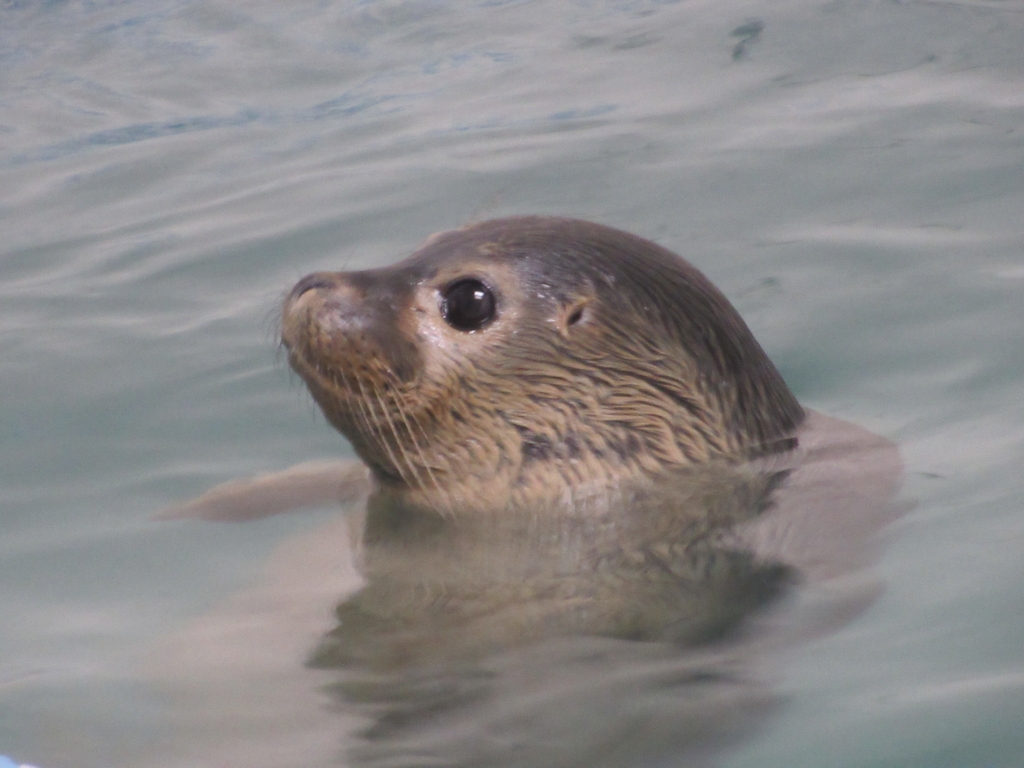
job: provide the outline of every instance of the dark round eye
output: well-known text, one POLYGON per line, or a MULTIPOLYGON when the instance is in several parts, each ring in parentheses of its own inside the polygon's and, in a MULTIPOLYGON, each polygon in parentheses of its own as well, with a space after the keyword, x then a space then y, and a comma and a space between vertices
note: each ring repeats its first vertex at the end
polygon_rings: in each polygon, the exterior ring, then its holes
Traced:
POLYGON ((494 319, 496 312, 496 304, 494 294, 482 281, 471 278, 456 281, 443 290, 441 308, 443 317, 448 324, 461 331, 471 331, 479 329, 494 319))

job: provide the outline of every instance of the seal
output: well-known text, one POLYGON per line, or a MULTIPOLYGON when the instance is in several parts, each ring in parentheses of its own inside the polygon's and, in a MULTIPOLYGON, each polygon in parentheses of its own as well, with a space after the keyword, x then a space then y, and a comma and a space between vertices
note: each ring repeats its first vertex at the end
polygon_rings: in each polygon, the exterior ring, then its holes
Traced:
MULTIPOLYGON (((229 483, 163 515, 221 520, 253 519, 303 506, 363 501, 343 520, 361 533, 352 553, 363 580, 337 578, 348 534, 336 527, 297 543, 274 581, 181 644, 190 649, 220 637, 212 657, 237 659, 237 648, 303 646, 314 633, 321 638, 309 665, 331 670, 330 692, 371 724, 346 750, 352 765, 600 765, 705 764, 710 752, 750 731, 779 701, 754 673, 764 657, 852 619, 875 598, 877 587, 852 575, 865 563, 877 531, 901 511, 890 502, 899 487, 900 462, 895 446, 857 426, 802 409, 733 306, 694 266, 650 241, 597 224, 561 218, 521 217, 485 222, 433 236, 414 255, 390 267, 357 272, 320 272, 301 279, 283 301, 281 337, 291 363, 330 422, 348 438, 362 461, 303 464, 271 475, 229 483), (331 629, 322 626, 324 585, 343 591, 331 629), (798 578, 805 587, 785 611, 764 611, 798 578), (269 605, 268 615, 254 622, 253 605, 269 605)), ((255 729, 227 729, 244 733, 248 754, 255 729)), ((299 710, 290 698, 282 707, 292 718, 299 710)), ((194 677, 208 684, 211 670, 202 667, 194 677)), ((264 730, 278 739, 278 716, 264 730)))
POLYGON ((459 648, 471 656, 556 633, 694 642, 714 636, 778 592, 787 570, 723 542, 732 527, 761 513, 785 473, 744 470, 753 459, 791 451, 804 412, 735 309, 696 268, 653 242, 598 224, 562 218, 520 217, 489 221, 434 236, 415 254, 392 266, 366 271, 311 274, 299 281, 283 303, 282 339, 290 361, 331 423, 347 436, 373 476, 364 529, 366 588, 339 608, 340 626, 320 658, 388 667, 459 648), (433 596, 445 595, 440 615, 433 596))
POLYGON ((564 218, 516 217, 484 222, 434 236, 407 260, 386 268, 350 273, 314 273, 298 281, 283 305, 282 339, 291 363, 331 423, 345 435, 372 471, 381 493, 404 504, 458 514, 553 504, 561 499, 651 480, 684 467, 746 459, 791 448, 793 432, 805 414, 735 309, 696 268, 653 242, 602 225, 564 218))

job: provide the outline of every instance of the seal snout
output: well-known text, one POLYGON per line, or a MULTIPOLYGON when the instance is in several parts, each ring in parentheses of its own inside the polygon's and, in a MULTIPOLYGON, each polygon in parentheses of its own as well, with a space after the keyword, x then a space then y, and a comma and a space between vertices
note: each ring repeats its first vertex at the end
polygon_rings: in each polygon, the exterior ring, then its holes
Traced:
MULTIPOLYGON (((311 321, 315 324, 323 324, 358 327, 365 320, 364 316, 367 312, 363 292, 354 287, 346 273, 317 272, 304 277, 295 284, 284 301, 283 316, 285 331, 291 323, 301 318, 307 322, 311 321)), ((284 342, 288 343, 287 333, 284 342)))
POLYGON ((285 297, 282 308, 281 339, 285 347, 294 353, 301 348, 310 353, 309 344, 322 332, 325 318, 331 314, 338 315, 339 298, 342 304, 351 304, 350 297, 346 297, 342 277, 339 273, 318 272, 307 275, 297 282, 285 297))
POLYGON ((320 272, 310 274, 298 281, 285 299, 282 313, 281 342, 289 350, 291 366, 308 382, 326 376, 344 390, 373 392, 412 379, 418 369, 420 356, 415 346, 399 328, 406 306, 375 270, 362 272, 320 272))

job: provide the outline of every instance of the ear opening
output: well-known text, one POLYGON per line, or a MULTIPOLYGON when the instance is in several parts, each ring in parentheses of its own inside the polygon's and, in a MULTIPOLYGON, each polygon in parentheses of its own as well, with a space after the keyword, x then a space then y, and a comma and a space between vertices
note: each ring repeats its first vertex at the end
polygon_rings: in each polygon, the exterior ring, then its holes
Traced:
POLYGON ((590 311, 588 307, 590 300, 588 299, 578 300, 578 301, 563 308, 560 314, 560 319, 558 325, 559 330, 562 335, 568 337, 573 327, 587 320, 590 311))

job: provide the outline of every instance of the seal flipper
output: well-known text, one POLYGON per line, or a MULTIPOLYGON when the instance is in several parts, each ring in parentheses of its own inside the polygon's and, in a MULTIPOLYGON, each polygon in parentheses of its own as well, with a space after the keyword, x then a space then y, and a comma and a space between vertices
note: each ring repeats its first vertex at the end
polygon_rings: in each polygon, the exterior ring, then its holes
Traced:
POLYGON ((908 504, 897 499, 902 480, 903 462, 895 444, 856 425, 807 409, 807 421, 798 429, 799 446, 791 472, 772 494, 772 506, 762 515, 740 527, 743 543, 763 559, 783 562, 795 568, 811 582, 824 582, 855 573, 874 560, 878 552, 879 536, 884 527, 906 511, 908 504))
POLYGON ((191 518, 225 522, 242 522, 307 508, 337 505, 347 506, 359 501, 368 495, 372 487, 368 468, 360 461, 348 460, 301 463, 283 471, 228 482, 217 486, 191 501, 164 509, 154 517, 159 520, 191 518))

